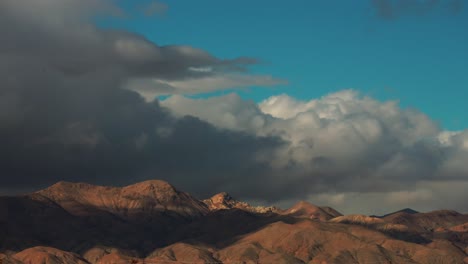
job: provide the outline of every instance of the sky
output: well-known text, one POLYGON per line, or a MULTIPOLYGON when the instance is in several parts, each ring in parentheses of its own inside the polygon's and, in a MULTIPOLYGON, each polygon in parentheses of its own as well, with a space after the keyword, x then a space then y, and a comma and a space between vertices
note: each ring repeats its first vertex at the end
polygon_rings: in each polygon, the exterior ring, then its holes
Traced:
POLYGON ((5 0, 0 3, 0 149, 0 194, 9 195, 34 191, 61 180, 121 186, 149 179, 163 179, 201 199, 226 190, 234 197, 257 204, 278 205, 285 208, 300 200, 331 206, 344 213, 382 214, 407 207, 422 211, 444 208, 467 212, 468 165, 468 129, 466 95, 468 81, 467 38, 468 6, 460 0, 272 1, 266 3, 247 1, 201 1, 51 0, 29 1, 5 0))
MULTIPOLYGON (((101 26, 124 29, 142 34, 152 41, 162 44, 186 44, 208 50, 213 54, 222 58, 229 58, 243 55, 258 58, 263 62, 253 71, 272 75, 287 81, 287 85, 279 85, 269 88, 252 88, 240 92, 241 96, 258 102, 272 95, 284 93, 300 99, 311 99, 339 90, 353 88, 381 100, 400 100, 401 106, 416 108, 429 115, 447 129, 460 130, 468 127, 468 120, 465 115, 468 110, 468 105, 464 102, 468 85, 468 53, 466 48, 468 41, 468 13, 462 1, 453 0, 437 1, 424 0, 382 1, 361 0, 355 1, 268 1, 268 5, 261 1, 216 1, 212 0, 190 1, 173 0, 165 3, 167 7, 163 15, 149 17, 135 15, 129 19, 108 21, 101 26), (391 7, 386 7, 385 2, 389 2, 391 7)), ((124 5, 127 10, 132 10, 132 6, 124 5)))

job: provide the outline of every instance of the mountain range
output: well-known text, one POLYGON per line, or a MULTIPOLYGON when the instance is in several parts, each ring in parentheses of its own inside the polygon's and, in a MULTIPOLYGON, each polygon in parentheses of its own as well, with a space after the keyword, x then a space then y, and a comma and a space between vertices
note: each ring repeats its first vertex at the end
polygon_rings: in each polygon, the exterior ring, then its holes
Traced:
POLYGON ((313 264, 344 263, 468 263, 468 215, 449 210, 443 210, 421 213, 408 208, 382 216, 344 215, 332 208, 318 206, 302 201, 285 210, 275 207, 254 206, 235 199, 226 193, 219 193, 207 199, 200 200, 185 192, 178 190, 167 182, 156 180, 151 180, 124 187, 97 186, 84 183, 59 182, 43 190, 25 195, 0 197, 0 263, 56 264, 60 263, 83 264, 126 263, 275 263, 306 263, 313 264))

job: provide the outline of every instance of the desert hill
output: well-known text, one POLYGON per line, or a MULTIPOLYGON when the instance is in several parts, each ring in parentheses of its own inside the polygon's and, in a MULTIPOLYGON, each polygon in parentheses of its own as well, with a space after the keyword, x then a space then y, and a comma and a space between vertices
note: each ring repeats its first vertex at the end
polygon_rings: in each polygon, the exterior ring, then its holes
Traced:
POLYGON ((419 213, 419 212, 410 208, 406 208, 399 210, 395 212, 389 213, 382 216, 378 216, 379 218, 383 218, 388 217, 392 215, 404 213, 407 214, 415 214, 419 213))
POLYGON ((235 199, 226 193, 220 193, 204 200, 199 200, 163 181, 153 180, 122 187, 97 186, 84 183, 60 182, 46 189, 30 194, 11 197, 0 197, 0 263, 56 264, 61 263, 83 264, 114 263, 311 263, 468 263, 468 234, 467 230, 468 216, 454 211, 444 210, 425 213, 404 210, 379 217, 359 215, 343 215, 332 208, 318 206, 302 201, 285 210, 274 207, 253 206, 235 199))
POLYGON ((284 214, 300 218, 304 218, 315 219, 323 221, 329 220, 336 217, 343 215, 332 208, 328 207, 320 207, 312 204, 305 201, 300 201, 284 212, 284 214))
POLYGON ((439 210, 426 213, 412 213, 402 212, 391 214, 381 218, 384 220, 391 223, 398 224, 402 224, 408 226, 408 228, 417 232, 422 232, 433 231, 439 228, 448 228, 468 222, 468 215, 464 214, 451 210, 439 210))

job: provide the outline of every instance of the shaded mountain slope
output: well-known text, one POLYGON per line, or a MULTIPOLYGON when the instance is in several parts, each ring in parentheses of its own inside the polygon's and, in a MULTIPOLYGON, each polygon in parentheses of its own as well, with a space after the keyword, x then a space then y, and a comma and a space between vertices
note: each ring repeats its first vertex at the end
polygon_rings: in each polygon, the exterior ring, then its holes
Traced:
POLYGON ((415 214, 419 213, 419 212, 410 208, 406 208, 390 213, 386 214, 382 216, 373 216, 376 217, 383 218, 393 216, 391 215, 403 213, 408 214, 415 214))
POLYGON ((382 218, 384 220, 387 222, 397 224, 402 224, 408 226, 409 229, 418 232, 431 232, 439 228, 448 228, 468 222, 468 215, 464 214, 451 210, 439 210, 426 213, 414 213, 400 212, 391 214, 382 218))

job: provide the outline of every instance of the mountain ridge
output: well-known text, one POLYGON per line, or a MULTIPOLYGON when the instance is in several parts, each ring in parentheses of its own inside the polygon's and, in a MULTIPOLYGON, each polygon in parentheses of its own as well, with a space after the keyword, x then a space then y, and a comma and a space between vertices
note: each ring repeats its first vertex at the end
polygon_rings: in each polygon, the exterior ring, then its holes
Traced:
POLYGON ((42 190, 30 194, 12 197, 0 197, 0 259, 5 263, 55 264, 59 263, 84 264, 125 263, 184 263, 192 261, 199 263, 228 263, 232 262, 249 263, 371 263, 379 261, 385 263, 463 263, 468 255, 468 216, 451 210, 442 210, 424 213, 395 212, 378 218, 360 215, 343 215, 330 207, 317 206, 302 200, 286 210, 274 207, 253 206, 245 202, 236 200, 227 193, 218 193, 205 200, 199 200, 164 181, 152 180, 121 187, 98 186, 85 183, 60 182, 42 190))

